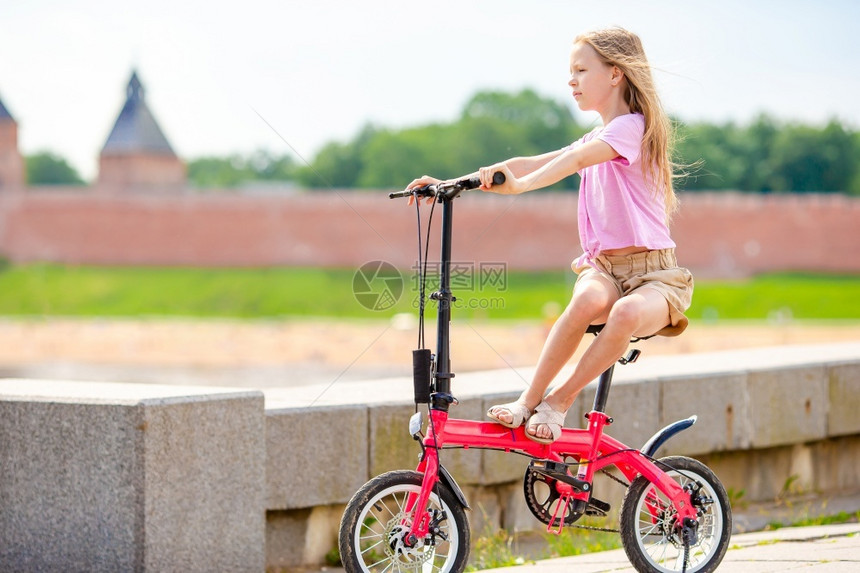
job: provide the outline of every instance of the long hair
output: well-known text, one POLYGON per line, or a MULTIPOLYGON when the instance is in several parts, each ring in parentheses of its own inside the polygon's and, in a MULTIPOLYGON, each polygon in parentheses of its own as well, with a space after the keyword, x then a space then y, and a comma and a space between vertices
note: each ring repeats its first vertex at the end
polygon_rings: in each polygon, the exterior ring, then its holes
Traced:
POLYGON ((626 79, 625 99, 632 112, 643 114, 645 121, 645 128, 642 145, 643 171, 654 187, 655 194, 663 190, 667 219, 677 210, 678 202, 673 188, 674 168, 672 157, 675 142, 672 122, 664 110, 655 86, 651 70, 640 39, 637 35, 622 28, 609 28, 581 34, 575 39, 575 43, 585 43, 591 46, 605 63, 620 68, 626 79))

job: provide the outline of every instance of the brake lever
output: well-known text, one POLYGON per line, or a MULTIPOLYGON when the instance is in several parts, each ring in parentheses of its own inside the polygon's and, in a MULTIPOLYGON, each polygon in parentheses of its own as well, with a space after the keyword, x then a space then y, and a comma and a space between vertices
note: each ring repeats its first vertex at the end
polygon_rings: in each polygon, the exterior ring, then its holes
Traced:
POLYGON ((416 197, 434 197, 437 193, 437 186, 432 184, 423 186, 389 193, 389 198, 392 199, 408 197, 412 196, 416 197))

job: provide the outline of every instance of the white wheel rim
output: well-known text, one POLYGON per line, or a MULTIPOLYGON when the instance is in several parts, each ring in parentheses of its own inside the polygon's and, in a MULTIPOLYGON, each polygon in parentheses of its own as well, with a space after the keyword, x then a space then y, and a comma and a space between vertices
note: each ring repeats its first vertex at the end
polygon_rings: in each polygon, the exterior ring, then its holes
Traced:
MULTIPOLYGON (((675 573, 683 570, 684 551, 683 546, 665 535, 663 520, 658 518, 656 523, 652 523, 652 515, 646 502, 650 492, 655 492, 661 506, 672 506, 667 498, 651 484, 643 493, 637 501, 635 513, 635 525, 636 541, 642 555, 661 573, 675 573)), ((688 573, 694 573, 707 564, 714 552, 718 550, 723 528, 723 509, 718 496, 710 484, 694 471, 684 469, 683 474, 676 471, 670 471, 666 474, 671 476, 682 486, 691 481, 697 481, 702 484, 703 495, 714 501, 704 509, 704 514, 698 518, 699 523, 697 543, 690 547, 688 573)))
POLYGON ((388 487, 378 493, 365 504, 357 522, 357 531, 353 535, 353 545, 355 553, 363 571, 370 573, 403 573, 420 571, 422 573, 444 573, 451 570, 459 549, 459 532, 458 527, 447 504, 441 503, 437 495, 432 494, 428 503, 429 509, 442 509, 448 517, 439 525, 443 533, 449 537, 447 541, 437 537, 437 546, 425 547, 422 542, 401 558, 393 558, 394 552, 388 544, 387 534, 392 530, 392 521, 399 515, 405 515, 405 505, 408 494, 420 494, 420 485, 401 484, 388 487))

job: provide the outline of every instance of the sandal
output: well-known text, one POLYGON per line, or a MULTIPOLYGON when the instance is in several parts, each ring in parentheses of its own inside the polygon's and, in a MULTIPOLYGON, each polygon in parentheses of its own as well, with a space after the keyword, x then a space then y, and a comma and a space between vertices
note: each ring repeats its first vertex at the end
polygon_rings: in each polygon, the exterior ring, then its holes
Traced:
POLYGON ((526 437, 533 441, 544 444, 550 444, 560 437, 566 413, 557 411, 543 400, 535 409, 534 413, 529 420, 529 424, 525 432, 526 437), (539 437, 534 434, 530 430, 536 431, 536 427, 541 424, 546 425, 550 430, 552 437, 548 438, 539 437))
POLYGON ((489 408, 486 414, 492 420, 508 428, 516 428, 522 425, 528 420, 532 413, 530 409, 526 405, 518 401, 500 405, 496 405, 489 408), (512 421, 508 422, 501 420, 498 416, 491 413, 494 408, 505 409, 511 413, 512 421))

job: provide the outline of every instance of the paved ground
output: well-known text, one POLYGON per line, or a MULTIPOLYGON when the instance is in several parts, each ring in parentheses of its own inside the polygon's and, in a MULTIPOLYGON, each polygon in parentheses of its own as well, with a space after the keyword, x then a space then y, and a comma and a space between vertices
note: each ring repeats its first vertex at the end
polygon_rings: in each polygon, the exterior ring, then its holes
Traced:
MULTIPOLYGON (((833 525, 786 528, 776 530, 733 535, 726 555, 717 569, 718 573, 774 573, 794 570, 812 573, 860 573, 860 524, 855 523, 833 525)), ((542 560, 512 567, 483 570, 487 573, 636 573, 623 549, 613 550, 576 556, 542 560)), ((342 568, 325 568, 318 571, 303 573, 345 573, 342 568)))
MULTIPOLYGON (((832 572, 851 573, 860 571, 860 524, 852 523, 838 525, 786 528, 772 531, 734 535, 725 557, 718 569, 719 573, 763 573, 799 570, 818 573, 832 572)), ((515 573, 595 573, 602 572, 625 573, 634 571, 623 549, 578 556, 545 560, 512 568, 498 569, 488 571, 515 573)))

